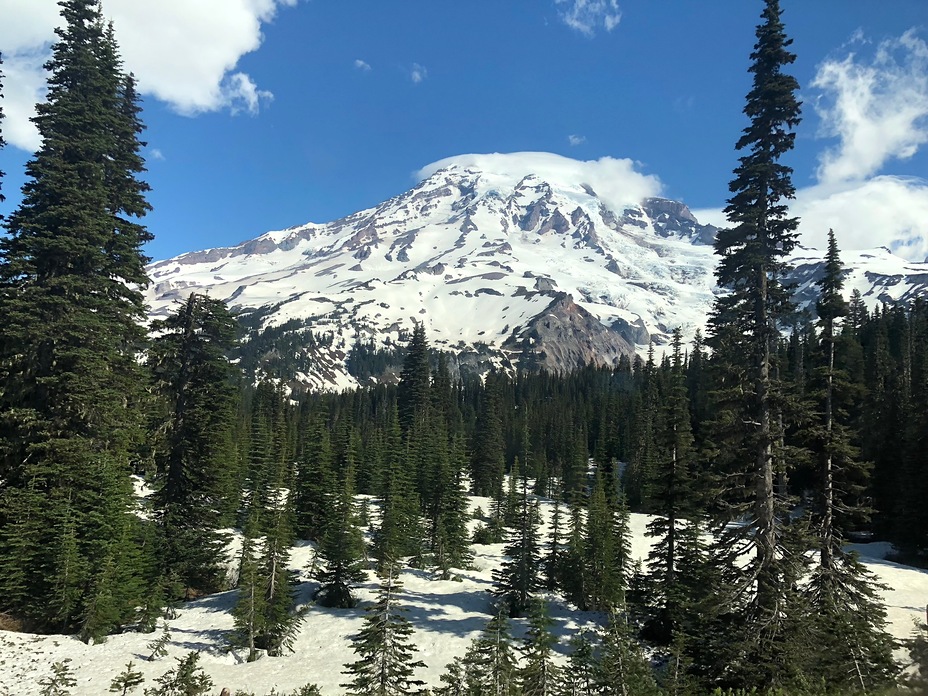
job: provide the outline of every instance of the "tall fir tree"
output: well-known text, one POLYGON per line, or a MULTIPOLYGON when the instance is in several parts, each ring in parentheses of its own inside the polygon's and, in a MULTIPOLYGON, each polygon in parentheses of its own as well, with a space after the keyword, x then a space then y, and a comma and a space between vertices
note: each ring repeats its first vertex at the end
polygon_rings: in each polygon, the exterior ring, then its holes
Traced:
POLYGON ((315 573, 315 577, 321 584, 316 596, 320 604, 330 607, 349 608, 357 604, 351 589, 367 577, 363 566, 364 540, 358 526, 354 496, 354 460, 349 460, 342 474, 341 487, 334 504, 332 518, 317 549, 321 562, 315 573))
POLYGON ((502 562, 500 568, 493 573, 494 586, 492 592, 503 601, 509 616, 521 617, 529 607, 537 591, 541 589, 541 582, 539 569, 540 555, 538 536, 538 529, 540 522, 538 503, 529 496, 527 481, 524 477, 521 481, 521 494, 519 500, 518 515, 514 526, 509 533, 508 543, 504 551, 507 558, 502 562))
POLYGON ((746 516, 749 524, 725 529, 719 549, 730 557, 749 549, 753 556, 748 566, 737 566, 731 557, 729 567, 739 570, 722 602, 742 616, 743 631, 738 639, 739 664, 751 664, 758 687, 774 683, 786 662, 783 637, 793 604, 788 600, 795 574, 787 565, 794 555, 786 547, 783 515, 774 486, 781 440, 778 409, 782 389, 774 359, 780 323, 792 312, 791 296, 780 280, 787 269, 785 258, 795 246, 798 219, 789 217, 786 201, 794 197, 790 168, 779 160, 793 148, 800 112, 797 81, 784 70, 796 60, 784 29, 778 0, 766 0, 749 69, 754 78, 744 111, 750 122, 735 146, 742 154, 729 187, 732 194, 725 211, 732 226, 719 231, 714 246, 719 259, 715 277, 725 292, 717 297, 710 321, 711 344, 721 380, 716 384, 717 403, 716 462, 725 483, 721 498, 728 504, 722 517, 746 516))
POLYGON ((422 661, 412 659, 417 649, 411 642, 413 628, 404 615, 399 603, 399 596, 402 591, 402 584, 393 565, 388 563, 381 576, 377 601, 369 608, 361 631, 352 638, 354 652, 359 656, 356 661, 347 665, 344 673, 352 677, 350 682, 341 685, 353 696, 395 696, 420 693, 425 682, 414 677, 416 669, 426 667, 422 661))
POLYGON ((513 645, 508 618, 504 606, 490 620, 479 637, 474 640, 463 659, 464 675, 469 694, 484 696, 516 696, 520 693, 517 666, 517 656, 513 645))
POLYGON ((501 389, 502 376, 492 373, 488 378, 482 392, 472 440, 471 453, 471 477, 474 495, 498 498, 501 492, 505 469, 502 418, 500 411, 501 389))
POLYGON ((405 435, 410 431, 415 423, 423 417, 429 406, 430 398, 429 346, 426 338, 424 324, 415 322, 413 332, 407 347, 397 392, 397 400, 400 424, 405 435))
POLYGON ((683 357, 681 332, 677 328, 673 335, 671 363, 666 369, 660 426, 655 438, 658 446, 658 461, 653 494, 655 518, 648 523, 646 535, 656 540, 648 557, 649 602, 652 613, 650 624, 652 638, 668 645, 692 605, 691 591, 694 587, 694 567, 702 549, 699 538, 701 529, 697 523, 699 512, 693 476, 696 455, 691 428, 689 401, 683 357))
POLYGON ((331 521, 338 483, 334 467, 334 456, 330 433, 324 412, 315 412, 309 417, 302 450, 298 457, 294 490, 295 532, 298 538, 317 541, 321 540, 331 521))
POLYGON ((545 601, 535 601, 530 616, 529 625, 521 651, 523 656, 523 663, 519 670, 519 679, 522 696, 557 696, 562 688, 562 669, 554 658, 555 647, 558 641, 551 631, 552 622, 545 601))
POLYGON ((222 500, 232 463, 226 460, 226 439, 232 427, 234 400, 233 368, 226 356, 235 343, 236 324, 223 302, 193 293, 174 314, 164 320, 153 322, 152 329, 157 335, 152 343, 148 363, 153 375, 155 390, 164 401, 163 427, 155 429, 162 442, 157 452, 157 489, 152 498, 161 539, 158 556, 163 576, 176 578, 184 589, 184 599, 189 599, 191 591, 199 593, 220 590, 223 575, 220 565, 221 549, 226 539, 220 532, 222 500))
POLYGON ((819 464, 816 504, 814 514, 817 560, 807 587, 818 630, 815 643, 815 671, 831 685, 868 690, 885 686, 893 681, 897 669, 892 656, 894 641, 885 629, 886 617, 879 595, 880 586, 854 553, 846 550, 847 532, 867 521, 867 512, 859 503, 866 486, 869 466, 859 460, 859 451, 851 442, 843 406, 849 386, 848 377, 835 360, 838 341, 838 323, 847 315, 848 307, 842 295, 844 272, 834 231, 829 230, 824 274, 818 283, 820 293, 817 305, 820 333, 814 379, 817 417, 809 431, 819 464))
POLYGON ((144 604, 142 596, 131 597, 114 585, 134 575, 124 564, 135 556, 118 545, 131 541, 129 463, 142 435, 141 386, 146 383, 136 357, 144 342, 144 306, 140 289, 148 284, 141 246, 152 237, 138 221, 150 208, 144 196, 149 187, 137 177, 145 170, 138 137, 142 130, 133 79, 122 74, 113 32, 104 25, 95 0, 65 0, 60 3, 64 22, 46 67, 49 72, 47 101, 38 104, 35 122, 42 140, 39 150, 27 164, 22 203, 6 223, 8 235, 0 239, 0 413, 0 576, 7 610, 41 630, 80 630, 84 639, 98 638, 135 617, 135 608, 144 604), (61 548, 74 549, 74 554, 59 554, 61 548))
POLYGON ((257 646, 267 651, 269 656, 281 656, 284 652, 291 651, 304 614, 296 610, 294 580, 289 569, 290 549, 293 541, 292 526, 293 513, 284 491, 279 489, 274 491, 266 514, 270 519, 265 525, 265 538, 259 562, 259 574, 264 594, 262 605, 261 627, 256 640, 257 646))

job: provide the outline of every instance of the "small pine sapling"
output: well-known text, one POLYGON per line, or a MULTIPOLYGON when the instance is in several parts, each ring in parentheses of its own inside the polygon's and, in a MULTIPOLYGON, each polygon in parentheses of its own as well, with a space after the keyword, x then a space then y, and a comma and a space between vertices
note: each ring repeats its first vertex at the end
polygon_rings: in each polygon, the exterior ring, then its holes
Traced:
POLYGON ((170 670, 156 680, 158 687, 144 690, 144 696, 204 696, 213 688, 213 683, 210 677, 198 666, 199 652, 192 651, 182 658, 177 658, 178 664, 176 668, 170 670))
POLYGON ((58 662, 52 663, 52 674, 43 678, 39 681, 39 685, 42 687, 41 696, 69 696, 70 692, 69 689, 77 684, 76 680, 69 664, 71 658, 65 658, 65 660, 58 662))
POLYGON ((147 644, 147 648, 151 651, 147 661, 154 661, 168 654, 167 645, 171 639, 171 633, 167 622, 164 622, 161 635, 156 639, 147 644))
POLYGON ((142 673, 133 669, 134 663, 131 661, 127 663, 125 670, 118 675, 112 680, 109 691, 124 696, 132 692, 145 681, 142 673))

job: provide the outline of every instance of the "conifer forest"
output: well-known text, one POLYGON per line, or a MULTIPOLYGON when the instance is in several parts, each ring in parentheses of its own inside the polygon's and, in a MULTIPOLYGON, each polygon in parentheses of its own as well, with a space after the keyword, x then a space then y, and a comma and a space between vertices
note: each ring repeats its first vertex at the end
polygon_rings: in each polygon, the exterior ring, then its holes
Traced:
MULTIPOLYGON (((47 68, 48 93, 35 118, 42 144, 27 164, 22 203, 5 213, 0 241, 0 627, 4 633, 63 634, 96 648, 115 635, 143 632, 154 661, 172 640, 168 620, 194 601, 229 595, 234 626, 222 639, 244 662, 284 660, 316 614, 354 613, 364 622, 331 667, 344 694, 719 696, 928 693, 928 626, 901 640, 889 632, 879 581, 848 544, 872 540, 892 542, 897 562, 928 568, 928 298, 868 309, 859 293, 844 292, 840 228, 831 232, 814 312, 799 312, 782 278, 797 237, 790 168, 780 160, 792 149, 802 110, 779 0, 764 0, 747 69, 751 79, 725 213, 730 224, 715 237, 719 293, 704 332, 607 368, 588 366, 557 374, 531 367, 462 375, 450 354, 431 349, 422 323, 407 326, 405 346, 393 352, 357 349, 349 358, 357 374, 393 375, 343 393, 306 391, 288 382, 287 347, 210 297, 192 293, 166 318, 148 322, 140 288, 147 286, 144 124, 134 76, 123 71, 116 34, 94 0, 61 0, 64 19, 47 68), (403 598, 409 573, 451 582, 491 544, 503 544, 502 560, 483 594, 485 628, 427 684, 422 675, 429 654, 418 646, 403 598), (554 602, 590 619, 577 631, 553 631, 554 602), (632 519, 645 519, 650 553, 643 562, 632 555, 632 519), (314 552, 303 577, 292 571, 291 556, 307 546, 314 552), (373 600, 360 602, 359 586, 375 582, 373 600)), ((144 680, 131 661, 109 686, 109 693, 218 694, 194 649, 155 679, 144 680)), ((41 681, 42 694, 69 694, 76 684, 69 664, 58 663, 41 681)), ((323 694, 312 679, 292 694, 323 694)))

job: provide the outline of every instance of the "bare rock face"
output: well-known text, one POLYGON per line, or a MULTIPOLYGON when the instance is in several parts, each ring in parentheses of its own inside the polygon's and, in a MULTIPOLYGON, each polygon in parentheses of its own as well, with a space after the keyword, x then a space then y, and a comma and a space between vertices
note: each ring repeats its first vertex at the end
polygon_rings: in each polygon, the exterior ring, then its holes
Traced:
POLYGON ((651 218, 653 226, 660 236, 680 236, 689 238, 698 243, 711 244, 718 229, 714 226, 700 224, 686 205, 681 202, 663 198, 651 198, 644 199, 640 208, 651 218))
POLYGON ((536 365, 547 370, 565 371, 591 364, 601 367, 615 367, 623 355, 633 359, 636 347, 620 334, 606 327, 588 311, 574 302, 573 297, 566 293, 558 293, 550 305, 508 340, 502 348, 512 351, 521 350, 523 354, 530 352, 534 354, 536 365))

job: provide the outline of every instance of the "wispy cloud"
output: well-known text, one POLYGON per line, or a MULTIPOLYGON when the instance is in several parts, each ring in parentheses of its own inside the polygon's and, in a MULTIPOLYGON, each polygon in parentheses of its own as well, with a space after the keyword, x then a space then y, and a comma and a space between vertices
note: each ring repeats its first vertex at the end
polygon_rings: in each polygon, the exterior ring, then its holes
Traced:
MULTIPOLYGON (((270 92, 260 89, 249 75, 235 69, 241 56, 259 49, 263 40, 262 25, 273 21, 280 7, 295 6, 299 0, 252 0, 231 2, 227 0, 159 0, 153 3, 134 0, 107 0, 103 11, 114 23, 125 67, 136 75, 141 92, 165 102, 180 114, 191 115, 225 109, 235 113, 256 113, 271 97, 270 92)), ((50 2, 14 2, 4 13, 4 21, 0 23, 0 44, 3 48, 6 78, 4 106, 8 117, 4 130, 10 143, 24 149, 34 149, 38 144, 38 133, 28 119, 34 114, 34 103, 42 97, 46 77, 42 65, 55 38, 54 28, 61 23, 57 6, 50 2)))
POLYGON ((166 158, 162 151, 157 148, 152 148, 150 151, 150 155, 151 159, 160 161, 164 161, 166 158))
POLYGON ((414 84, 418 84, 424 81, 428 77, 428 72, 426 68, 418 63, 414 63, 410 71, 410 78, 414 84))
MULTIPOLYGON (((826 184, 865 179, 878 173, 889 160, 910 158, 928 139, 928 44, 916 35, 915 30, 910 30, 900 37, 884 41, 878 45, 874 54, 866 57, 851 52, 842 58, 831 58, 820 65, 811 86, 823 91, 815 106, 822 122, 822 136, 839 138, 839 143, 822 154, 817 174, 819 181, 826 184)), ((859 34, 852 39, 855 44, 862 45, 865 39, 859 34)))
POLYGON ((591 37, 600 29, 610 32, 620 23, 622 14, 617 0, 555 0, 555 4, 559 7, 559 17, 565 24, 573 29, 591 37))
POLYGON ((568 137, 568 141, 571 146, 578 146, 586 142, 587 139, 585 135, 571 134, 568 137))
POLYGON ((368 72, 372 69, 370 65, 365 61, 361 59, 355 59, 354 64, 355 68, 364 72, 368 72))

